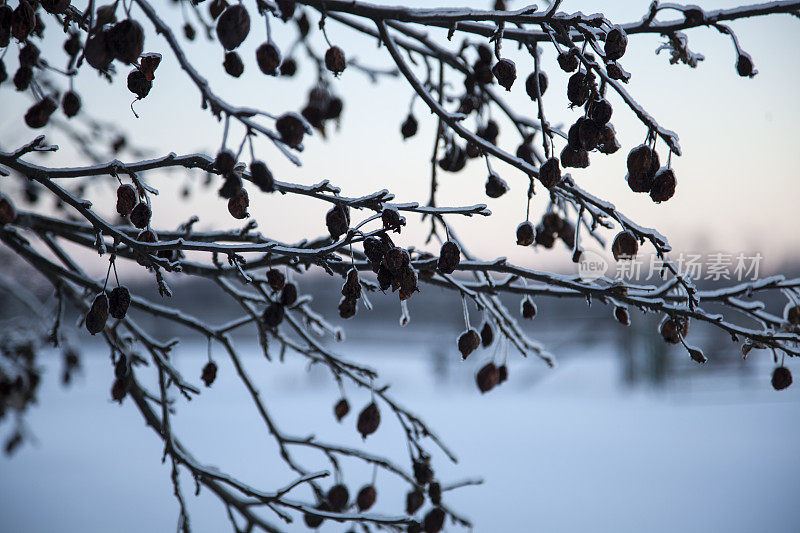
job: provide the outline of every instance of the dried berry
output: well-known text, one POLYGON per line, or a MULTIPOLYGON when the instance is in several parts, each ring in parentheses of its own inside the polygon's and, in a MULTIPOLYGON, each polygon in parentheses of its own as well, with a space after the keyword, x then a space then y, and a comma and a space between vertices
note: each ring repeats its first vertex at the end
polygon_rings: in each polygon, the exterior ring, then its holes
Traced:
POLYGON ((62 98, 62 109, 65 115, 70 119, 79 113, 81 106, 81 100, 79 96, 76 92, 72 91, 67 91, 62 98))
POLYGON ((101 293, 96 296, 90 309, 85 318, 85 324, 88 331, 93 335, 94 335, 100 332, 104 329, 109 313, 109 301, 107 296, 105 293, 101 293))
POLYGON ((610 103, 606 99, 603 98, 591 101, 588 105, 588 117, 599 126, 605 125, 609 122, 613 112, 613 109, 610 103))
POLYGON ((540 166, 539 173, 539 179, 546 188, 551 189, 558 185, 561 181, 562 178, 558 159, 554 157, 551 157, 540 166))
POLYGON ((530 222, 526 221, 518 225, 516 232, 517 244, 521 246, 527 246, 531 245, 534 241, 535 230, 533 226, 530 222))
POLYGON ((533 319, 537 312, 537 308, 533 301, 529 298, 524 298, 521 304, 521 314, 524 319, 533 319))
POLYGON ((201 379, 204 383, 206 387, 210 387, 212 385, 216 378, 218 367, 213 361, 209 361, 202 369, 201 379))
POLYGON ((194 28, 191 24, 187 23, 183 26, 184 34, 187 40, 192 41, 195 39, 196 33, 194 28))
POLYGON ((227 174, 232 172, 236 163, 236 157, 229 149, 221 149, 216 156, 214 164, 215 168, 222 174, 227 174))
POLYGON ((374 264, 380 263, 386 251, 387 251, 382 241, 375 237, 367 237, 363 243, 364 252, 368 259, 374 264))
POLYGON ((440 482, 431 482, 428 489, 428 494, 431 501, 434 505, 440 505, 441 503, 442 490, 440 482))
POLYGON ((416 118, 411 114, 409 114, 401 126, 401 133, 404 139, 407 139, 414 136, 418 130, 418 122, 416 118))
POLYGON ((400 247, 395 247, 385 252, 382 262, 390 272, 395 273, 399 272, 400 269, 410 264, 410 257, 407 251, 400 247))
POLYGON ((420 485, 426 485, 432 481, 434 473, 430 466, 430 461, 426 458, 422 458, 413 460, 413 471, 416 482, 420 485))
POLYGON ((372 507, 376 501, 377 497, 377 492, 375 487, 370 484, 361 488, 356 499, 356 503, 360 512, 366 511, 372 507))
POLYGON ((236 172, 232 172, 225 175, 224 181, 218 192, 221 197, 225 199, 230 199, 236 196, 242 188, 242 181, 240 175, 236 172))
POLYGON ((621 307, 616 307, 614 311, 614 315, 616 320, 622 324, 628 326, 630 325, 630 317, 628 312, 625 308, 621 307))
POLYGON ((513 61, 504 58, 497 62, 492 69, 492 72, 497 79, 499 84, 509 92, 517 76, 516 67, 513 61))
POLYGON ((741 52, 737 57, 736 66, 737 73, 742 77, 748 77, 752 78, 756 75, 757 71, 754 70, 754 65, 751 56, 745 52, 741 52))
POLYGON ((447 241, 442 245, 437 265, 439 271, 445 274, 452 274, 458 266, 460 261, 460 248, 454 241, 447 241))
POLYGON ((212 0, 209 6, 209 13, 212 19, 216 20, 228 6, 227 0, 212 0))
POLYGON ((143 52, 144 34, 143 28, 137 21, 130 19, 126 19, 117 23, 108 30, 107 39, 107 45, 109 50, 114 57, 124 63, 129 64, 135 63, 143 52))
POLYGON ((251 180, 262 192, 275 192, 275 182, 272 174, 263 161, 253 161, 250 166, 251 180))
POLYGON ((589 165, 589 161, 588 152, 581 148, 572 147, 568 145, 562 151, 560 155, 560 161, 562 166, 566 168, 587 168, 589 165))
POLYGON ((530 165, 534 165, 534 152, 533 148, 531 144, 526 142, 521 143, 516 150, 516 155, 517 157, 530 165))
POLYGON ((265 74, 274 76, 278 74, 278 68, 281 63, 281 54, 279 49, 271 42, 264 42, 256 49, 256 55, 257 63, 261 71, 265 74))
POLYGON ((126 379, 115 379, 115 380, 112 386, 111 393, 112 399, 120 403, 122 402, 126 395, 129 387, 129 381, 126 379))
POLYGON ((775 390, 783 390, 789 387, 792 383, 792 377, 791 373, 788 368, 781 366, 774 369, 771 381, 772 385, 775 390))
POLYGON ((406 500, 406 513, 409 515, 413 515, 421 508, 424 503, 424 493, 419 488, 415 488, 407 493, 406 500))
POLYGON ((298 67, 297 63, 295 59, 290 57, 283 60, 280 65, 279 70, 281 76, 289 77, 293 77, 297 73, 298 67))
POLYGON ((576 106, 583 106, 591 94, 591 89, 593 81, 588 75, 583 72, 577 72, 569 78, 567 95, 571 103, 576 106))
POLYGON ((441 531, 443 527, 445 518, 445 513, 441 507, 434 507, 426 514, 423 520, 423 528, 426 533, 437 533, 441 531))
POLYGON ((332 239, 336 240, 341 236, 347 233, 349 226, 350 219, 348 211, 348 208, 342 205, 335 205, 326 213, 326 225, 332 239))
POLYGON ((489 391, 499 384, 499 371, 495 364, 490 362, 482 367, 476 375, 476 383, 481 393, 485 393, 489 391))
POLYGON ((35 44, 28 42, 22 48, 19 53, 18 59, 21 66, 35 67, 39 59, 40 53, 39 49, 35 44))
POLYGON ((357 270, 354 268, 347 273, 346 281, 341 289, 341 293, 346 299, 356 300, 361 297, 361 286, 357 270))
POLYGON ((349 403, 346 398, 342 398, 334 405, 334 414, 336 418, 339 422, 349 413, 350 409, 349 403))
MULTIPOLYGON (((796 305, 788 304, 784 312, 786 320, 793 325, 800 325, 800 305, 796 305)), ((0 217, 0 223, 2 223, 2 217, 0 217)))
POLYGON ((263 315, 263 320, 266 326, 270 328, 277 328, 283 320, 285 313, 284 307, 280 304, 276 302, 271 302, 267 307, 263 315))
POLYGON ((462 356, 462 359, 466 359, 470 354, 480 346, 481 340, 479 333, 473 328, 471 328, 460 335, 458 339, 458 348, 462 356))
POLYGON ((117 192, 116 211, 122 216, 128 216, 134 208, 137 202, 137 194, 135 188, 129 184, 119 185, 117 192))
POLYGON ((285 284, 281 294, 281 304, 284 306, 291 306, 296 302, 298 297, 298 293, 296 285, 290 282, 285 284))
POLYGON ((379 284, 380 289, 383 291, 387 290, 392 284, 392 279, 393 277, 391 271, 382 263, 378 268, 377 275, 377 280, 379 284))
POLYGON ((505 194, 509 190, 508 186, 504 180, 492 172, 488 177, 485 186, 486 195, 491 198, 498 198, 505 194))
POLYGON ((496 144, 499 133, 499 126, 495 120, 489 119, 484 127, 478 129, 477 135, 481 138, 492 144, 496 144))
POLYGON ((480 334, 482 346, 485 348, 489 346, 493 343, 494 337, 494 333, 492 328, 489 322, 485 321, 482 326, 480 334))
POLYGON ((160 64, 162 57, 160 53, 147 53, 141 55, 139 68, 148 80, 152 81, 154 78, 154 74, 160 64))
POLYGON ((582 118, 576 121, 578 138, 578 147, 586 151, 592 150, 596 148, 600 139, 601 128, 593 120, 586 118, 582 118))
POLYGON ((540 72, 537 78, 535 71, 529 75, 526 81, 526 91, 530 98, 535 101, 538 97, 538 95, 544 95, 548 86, 548 78, 544 72, 540 72))
POLYGON ((128 359, 125 354, 120 354, 120 356, 116 362, 114 368, 114 373, 115 377, 119 379, 123 379, 127 377, 130 373, 130 367, 128 363, 128 359))
POLYGON ((676 179, 673 170, 669 168, 662 168, 655 176, 651 185, 650 196, 653 201, 658 203, 666 201, 674 196, 676 187, 676 179))
POLYGON ((439 162, 439 166, 442 170, 455 173, 460 171, 465 167, 467 159, 466 152, 458 144, 454 142, 447 149, 444 155, 439 162))
POLYGON ((621 146, 616 137, 616 133, 614 127, 609 123, 601 128, 598 140, 598 145, 597 147, 600 152, 609 155, 615 153, 621 148, 621 146))
POLYGON ((375 432, 379 428, 381 417, 377 404, 373 401, 364 408, 359 415, 357 425, 357 429, 364 439, 369 435, 375 432))
POLYGON ((288 113, 283 115, 276 120, 276 128, 282 139, 285 143, 292 147, 297 147, 302 143, 304 135, 307 131, 303 120, 296 113, 288 113))
POLYGON ((607 33, 604 45, 604 49, 606 60, 615 61, 621 58, 625 53, 628 41, 627 35, 624 29, 618 26, 615 26, 607 33))
POLYGON ((498 377, 499 383, 502 383, 508 380, 508 370, 507 366, 504 364, 498 367, 498 377))
POLYGON ((45 97, 29 108, 25 115, 25 121, 28 127, 36 129, 44 127, 48 122, 51 115, 58 108, 56 101, 50 97, 45 97))
POLYGON ((400 232, 400 228, 406 224, 405 218, 400 215, 397 209, 393 208, 384 208, 381 215, 384 230, 390 230, 392 229, 399 233, 400 232))
POLYGON ((147 227, 150 223, 152 215, 150 206, 143 202, 138 202, 130 214, 130 222, 136 227, 140 229, 147 227))
POLYGON ((415 270, 407 265, 402 267, 397 275, 396 280, 398 282, 400 291, 399 294, 400 301, 408 300, 418 289, 418 279, 415 270))
POLYGON ((99 31, 90 36, 85 44, 84 56, 89 65, 96 69, 101 71, 106 70, 113 60, 113 55, 108 46, 108 33, 105 31, 99 31))
POLYGON ((243 73, 244 69, 244 65, 238 53, 234 51, 230 51, 225 54, 223 66, 227 74, 236 78, 240 77, 243 73))
POLYGON ((327 493, 326 498, 331 510, 335 512, 342 512, 347 506, 349 499, 349 492, 347 488, 344 484, 336 484, 329 489, 327 493))
POLYGON ((218 18, 216 30, 219 41, 226 50, 233 50, 239 46, 246 38, 250 29, 250 18, 248 12, 242 4, 237 3, 226 8, 218 18))
POLYGON ((13 82, 17 91, 23 91, 27 90, 33 78, 33 70, 29 67, 21 66, 16 71, 13 78, 13 82))
POLYGON ((277 292, 282 290, 285 286, 286 279, 284 274, 279 270, 271 268, 267 271, 266 276, 268 283, 273 291, 277 292))
POLYGON ((109 297, 109 310, 112 317, 119 320, 124 319, 127 313, 131 300, 130 294, 127 288, 123 286, 119 286, 111 291, 109 297))
POLYGON ((357 300, 348 298, 343 296, 339 303, 338 308, 340 318, 344 319, 348 319, 353 317, 356 313, 357 309, 357 300))
POLYGON ((15 220, 16 216, 16 212, 14 207, 10 200, 4 196, 0 196, 0 227, 11 223, 15 220))
POLYGON ((680 317, 665 317, 659 327, 659 331, 663 339, 667 342, 673 344, 680 344, 681 338, 685 338, 688 333, 688 320, 680 317))
POLYGON ((11 35, 21 43, 34 31, 36 23, 35 10, 27 0, 20 0, 18 6, 12 13, 11 20, 11 35))
POLYGON ((249 196, 245 188, 240 188, 228 201, 228 210, 232 217, 240 220, 246 218, 250 215, 247 210, 249 206, 249 196))
POLYGON ((277 0, 276 4, 277 4, 280 14, 281 19, 285 22, 292 18, 295 12, 296 6, 296 2, 293 0, 277 0))
POLYGON ((573 72, 578 68, 579 64, 579 60, 577 54, 575 50, 570 49, 568 52, 563 52, 558 55, 557 60, 560 68, 565 72, 573 72))
MULTIPOLYGON (((312 529, 316 529, 320 527, 323 523, 325 519, 323 517, 310 514, 306 513, 304 516, 304 521, 306 526, 312 529)), ((329 511, 328 506, 326 502, 319 505, 317 509, 324 511, 329 511)))
POLYGON ((127 78, 127 86, 130 91, 137 96, 137 99, 142 99, 147 96, 152 88, 152 81, 147 79, 147 78, 139 69, 134 69, 129 74, 127 78))
POLYGON ((66 12, 70 5, 70 0, 41 0, 40 4, 48 13, 55 14, 62 14, 66 12))
POLYGON ((612 252, 615 260, 631 260, 637 255, 639 243, 634 234, 628 231, 623 231, 617 234, 612 245, 612 252))
POLYGON ((345 70, 346 66, 346 60, 344 51, 339 46, 332 46, 326 51, 325 58, 325 62, 326 68, 337 76, 345 70))

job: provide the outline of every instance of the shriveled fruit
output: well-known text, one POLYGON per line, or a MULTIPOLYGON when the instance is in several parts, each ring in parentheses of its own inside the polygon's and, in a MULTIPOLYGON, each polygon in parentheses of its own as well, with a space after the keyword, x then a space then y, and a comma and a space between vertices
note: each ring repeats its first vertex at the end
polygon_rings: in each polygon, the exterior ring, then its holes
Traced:
POLYGON ((421 508, 424 503, 424 493, 418 488, 416 488, 407 493, 406 500, 406 513, 409 515, 413 515, 421 508))
POLYGON ((373 401, 364 408, 359 415, 357 425, 357 429, 364 439, 369 435, 377 431, 381 421, 380 412, 376 403, 373 401))
POLYGON ((331 238, 336 239, 348 232, 350 218, 347 207, 340 205, 336 205, 327 212, 326 217, 326 225, 330 234, 331 238))
POLYGON ((339 46, 332 46, 326 51, 325 58, 325 62, 326 68, 337 76, 345 70, 346 66, 346 59, 344 51, 339 46))
POLYGON ((460 335, 458 339, 458 349, 462 356, 462 359, 466 359, 469 355, 479 347, 481 343, 481 338, 478 332, 473 327, 460 335))
POLYGON ((536 100, 539 95, 544 95, 548 86, 548 80, 547 75, 543 72, 539 72, 538 78, 535 71, 529 75, 526 81, 526 91, 531 100, 536 100))
POLYGON ((492 172, 488 177, 485 186, 486 195, 491 198, 498 198, 504 195, 509 189, 505 181, 497 175, 492 172))
POLYGON ((496 63, 492 69, 492 72, 497 79, 498 83, 509 92, 517 76, 516 67, 513 61, 509 59, 503 58, 496 63))
POLYGON ((149 225, 152 215, 151 207, 144 202, 138 202, 131 212, 129 217, 132 224, 136 227, 140 229, 147 227, 149 225))
POLYGON ((90 309, 85 318, 85 325, 90 334, 94 335, 101 332, 104 328, 109 315, 109 302, 108 297, 105 293, 101 293, 96 296, 90 309))
POLYGON ((294 304, 297 300, 298 296, 297 286, 293 283, 290 282, 285 284, 281 294, 281 304, 284 306, 290 306, 294 304))
POLYGON ((112 290, 109 295, 109 310, 112 317, 119 320, 124 319, 131 302, 130 294, 127 288, 123 286, 119 286, 112 290))
POLYGON ((274 43, 270 42, 264 42, 256 50, 256 55, 257 63, 262 73, 274 76, 278 74, 278 69, 281 63, 281 55, 280 51, 274 43))
POLYGON ((133 69, 129 74, 127 78, 127 86, 130 92, 136 95, 138 99, 142 99, 147 96, 152 88, 152 81, 147 78, 144 73, 137 69, 133 69))
POLYGON ((218 18, 216 30, 217 36, 223 47, 227 50, 232 50, 236 48, 244 41, 248 34, 250 29, 250 18, 246 8, 241 4, 237 3, 226 8, 218 18))
POLYGON ((263 161, 253 161, 250 166, 251 178, 252 182, 263 192, 275 192, 275 182, 271 172, 263 161))
POLYGON ((680 343, 681 339, 686 337, 688 333, 688 320, 680 317, 665 317, 659 327, 659 331, 663 339, 667 342, 672 344, 676 344, 680 343))
POLYGON ((460 248, 454 241, 447 241, 442 245, 437 265, 438 269, 445 274, 452 274, 458 266, 460 261, 460 248))
POLYGON ((295 113, 288 113, 283 115, 276 120, 276 128, 282 139, 285 143, 292 147, 298 147, 302 142, 306 131, 306 127, 302 119, 295 113))
POLYGON ((209 361, 202 369, 201 379, 204 383, 206 387, 210 387, 216 379, 218 367, 213 361, 209 361))
POLYGON ((404 139, 407 139, 414 136, 418 130, 418 122, 416 118, 411 114, 409 114, 401 126, 401 133, 404 139))
POLYGON ((616 235, 612 245, 612 253, 616 261, 621 259, 628 260, 632 259, 637 255, 639 243, 634 234, 628 231, 622 231, 616 235))
POLYGON ((125 216, 130 215, 137 202, 137 194, 135 188, 129 184, 123 184, 118 187, 117 192, 116 210, 120 215, 125 216))
POLYGON ((558 159, 554 157, 551 157, 540 166, 539 173, 539 179, 546 188, 551 189, 559 184, 562 178, 558 159))
POLYGON ((445 513, 443 509, 437 506, 428 511, 423 520, 423 528, 426 533, 437 533, 441 531, 443 527, 445 518, 445 513))
POLYGON ((282 290, 284 288, 286 279, 285 275, 279 270, 274 268, 271 268, 267 271, 266 276, 268 283, 273 291, 277 292, 282 290))
POLYGON ((242 60, 238 53, 234 51, 230 51, 225 54, 223 66, 227 74, 236 78, 240 77, 244 71, 244 65, 242 60))
POLYGON ((357 496, 356 501, 359 511, 363 512, 371 508, 377 500, 377 492, 375 486, 370 484, 361 488, 357 496))
POLYGON ((285 313, 284 306, 276 302, 271 302, 264 311, 262 318, 266 326, 272 328, 277 328, 283 320, 285 313))
POLYGON ((528 221, 519 224, 516 231, 517 244, 521 246, 527 246, 531 245, 534 241, 535 231, 533 225, 528 221))
POLYGON ((792 377, 791 373, 788 368, 781 366, 776 368, 773 372, 771 380, 772 385, 775 390, 783 390, 789 387, 792 383, 792 377))
POLYGON ((476 383, 481 393, 485 393, 489 391, 499 384, 499 371, 496 365, 490 362, 481 368, 476 376, 476 383))
POLYGON ((342 512, 347 506, 349 499, 349 491, 345 485, 340 483, 333 486, 329 489, 326 496, 327 502, 333 512, 342 512))
POLYGON ((348 414, 350 410, 350 406, 348 401, 346 398, 342 398, 338 400, 334 407, 334 414, 337 420, 340 421, 348 414))
POLYGON ((662 168, 655 176, 652 183, 650 191, 650 196, 653 201, 657 203, 667 201, 674 196, 676 187, 676 179, 673 170, 669 168, 662 168))
POLYGON ((533 301, 529 298, 524 298, 521 304, 521 315, 526 319, 532 319, 536 316, 537 308, 533 301))
POLYGON ((618 26, 615 26, 607 33, 604 48, 606 59, 613 61, 620 59, 625 53, 628 41, 627 35, 624 29, 618 26))

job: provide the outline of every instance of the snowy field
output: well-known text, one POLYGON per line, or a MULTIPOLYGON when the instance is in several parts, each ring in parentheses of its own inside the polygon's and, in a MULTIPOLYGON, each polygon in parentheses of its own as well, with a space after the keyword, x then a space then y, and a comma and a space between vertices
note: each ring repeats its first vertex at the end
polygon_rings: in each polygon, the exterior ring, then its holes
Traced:
MULTIPOLYGON (((436 361, 426 347, 398 344, 391 348, 347 342, 350 354, 380 370, 397 397, 423 416, 460 458, 457 466, 436 455, 434 465, 445 483, 479 475, 486 483, 446 493, 445 502, 473 521, 477 532, 704 532, 800 532, 800 506, 796 505, 800 483, 800 386, 776 394, 769 387, 770 366, 764 354, 748 363, 756 369, 748 376, 693 373, 660 389, 622 387, 618 360, 608 348, 590 354, 562 353, 556 370, 512 356, 509 382, 482 397, 471 379, 479 361, 458 364, 453 353, 436 361)), ((0 458, 0 532, 5 533, 103 532, 128 533, 175 531, 177 511, 166 466, 161 464, 160 440, 144 425, 132 403, 112 404, 109 399, 112 370, 104 350, 93 350, 83 357, 83 374, 70 390, 58 385, 58 361, 52 355, 37 406, 26 419, 39 444, 26 446, 12 458, 0 458)), ((269 491, 293 479, 276 457, 274 446, 228 362, 218 352, 219 374, 216 384, 191 403, 180 402, 175 426, 179 437, 200 460, 242 477, 247 482, 269 491)), ((247 371, 257 381, 269 409, 286 431, 350 445, 359 445, 353 412, 339 425, 330 413, 339 393, 318 368, 307 373, 298 359, 270 363, 254 355, 246 358, 247 371)), ((224 509, 206 491, 194 498, 191 478, 183 477, 194 532, 230 531, 224 509)), ((382 427, 362 445, 371 452, 387 454, 403 464, 407 461, 395 421, 385 415, 382 427)), ((402 509, 405 489, 380 473, 377 511, 394 514, 402 509)), ((176 365, 197 383, 206 348, 189 345, 177 353, 176 365)), ((372 468, 345 462, 351 494, 371 478, 372 468)), ((355 413, 368 401, 368 392, 347 389, 355 413)), ((298 453, 309 468, 325 469, 323 458, 312 453, 298 453)), ((272 515, 268 519, 290 531, 305 531, 301 519, 288 526, 272 515)), ((320 531, 345 531, 343 525, 326 522, 320 531)))

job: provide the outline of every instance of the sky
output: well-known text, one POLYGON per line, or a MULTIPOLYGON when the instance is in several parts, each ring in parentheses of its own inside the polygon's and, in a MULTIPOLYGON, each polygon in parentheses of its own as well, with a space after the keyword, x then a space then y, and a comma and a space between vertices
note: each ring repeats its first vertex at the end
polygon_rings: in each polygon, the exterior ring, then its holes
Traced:
MULTIPOLYGON (((797 96, 800 80, 797 39, 800 20, 784 15, 732 22, 744 50, 751 54, 759 73, 754 79, 740 78, 735 71, 735 51, 728 37, 706 27, 688 31, 690 48, 706 57, 697 69, 669 64, 667 53, 653 53, 664 39, 651 35, 632 36, 622 64, 633 76, 627 89, 661 125, 678 133, 684 156, 672 159, 678 182, 676 197, 661 205, 630 191, 624 179, 626 153, 645 138, 646 130, 619 98, 612 94, 613 118, 622 149, 612 156, 592 154, 590 168, 570 170, 582 188, 613 203, 630 218, 667 236, 676 252, 761 252, 765 273, 779 270, 784 262, 797 258, 796 209, 800 191, 800 152, 794 147, 800 112, 797 96)), ((401 201, 427 201, 430 173, 430 154, 436 122, 418 99, 412 108, 421 125, 418 135, 404 143, 398 130, 407 113, 413 90, 403 79, 383 79, 376 85, 352 67, 333 83, 334 91, 346 100, 341 125, 324 139, 318 134, 306 140, 300 168, 292 165, 267 141, 256 142, 256 155, 267 162, 278 180, 309 184, 328 179, 351 197, 387 188, 401 201)), ((111 87, 87 67, 74 84, 91 114, 116 123, 155 155, 201 151, 213 155, 221 144, 223 126, 199 107, 200 95, 165 47, 165 41, 148 29, 145 50, 164 54, 150 96, 134 105, 140 118, 133 117, 123 75, 111 87)), ((515 246, 514 230, 525 217, 526 175, 493 159, 493 167, 511 186, 510 193, 496 200, 485 197, 486 164, 478 158, 459 174, 440 173, 439 205, 487 204, 494 214, 488 218, 449 217, 451 223, 473 253, 487 259, 504 256, 521 265, 536 268, 569 268, 570 252, 563 246, 548 251, 515 246)), ((221 97, 233 102, 276 114, 301 109, 316 75, 314 67, 301 60, 299 74, 293 79, 265 77, 255 65, 254 49, 266 38, 264 25, 255 23, 239 51, 245 62, 245 74, 237 81, 223 73, 221 47, 199 39, 185 47, 188 57, 221 97)), ((251 189, 251 213, 264 234, 288 242, 325 235, 324 214, 329 205, 303 198, 264 194, 251 189)), ((195 213, 202 218, 197 228, 233 229, 241 225, 227 214, 226 203, 210 190, 184 204, 174 196, 187 182, 185 173, 149 173, 146 180, 162 193, 153 199, 154 226, 172 230, 195 213)), ((4 103, 0 119, 0 147, 11 150, 39 133, 26 128, 21 118, 30 102, 6 83, 0 89, 4 103)), ((567 75, 557 68, 552 47, 544 48, 543 68, 551 82, 543 100, 550 123, 568 126, 578 118, 579 111, 569 109, 566 94, 567 75)), ((376 41, 331 21, 326 27, 329 39, 364 64, 377 67, 392 66, 386 49, 376 49, 376 41)), ((524 79, 533 67, 532 61, 508 44, 502 49, 516 62, 520 77, 510 93, 503 93, 516 112, 536 119, 536 106, 524 92, 524 79)), ((618 23, 636 21, 647 11, 648 1, 603 2, 604 13, 618 23)), ((114 179, 93 186, 87 194, 101 212, 113 213, 114 179)), ((408 228, 396 241, 402 245, 422 244, 429 226, 410 215, 408 228)), ((273 40, 285 53, 296 37, 296 28, 271 20, 273 40)), ((500 147, 513 152, 520 140, 510 125, 501 121, 500 147)), ((182 25, 181 10, 171 3, 158 11, 178 31, 182 25)), ((596 12, 598 3, 568 0, 561 5, 562 11, 596 12)), ((75 153, 67 149, 46 159, 47 164, 78 164, 75 153)), ((534 197, 531 218, 537 220, 548 205, 544 194, 534 197)), ((105 267, 95 254, 86 254, 88 270, 104 274, 105 267)), ((318 53, 327 46, 320 32, 314 31, 310 43, 318 53)), ((706 9, 733 7, 736 1, 699 2, 706 9)), ((236 149, 244 132, 232 126, 229 144, 236 149)), ((43 46, 58 54, 62 39, 56 36, 43 46)), ((52 131, 48 140, 62 145, 69 144, 61 132, 52 131)), ((440 0, 438 6, 459 6, 467 2, 440 0)), ((510 1, 509 8, 523 7, 523 1, 510 1)), ((470 2, 471 7, 484 7, 489 2, 470 2)), ((430 7, 428 1, 404 4, 430 7)), ((662 161, 667 150, 660 142, 662 161)))

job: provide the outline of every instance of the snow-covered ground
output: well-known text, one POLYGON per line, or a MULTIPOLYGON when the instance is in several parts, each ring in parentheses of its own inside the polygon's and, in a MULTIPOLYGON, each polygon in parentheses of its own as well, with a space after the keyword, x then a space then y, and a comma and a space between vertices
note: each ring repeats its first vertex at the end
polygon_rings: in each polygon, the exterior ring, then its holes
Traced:
MULTIPOLYGON (((796 504, 800 480, 800 386, 778 393, 769 389, 769 361, 750 360, 755 369, 751 377, 694 374, 661 390, 621 387, 619 362, 610 349, 599 348, 589 355, 561 354, 561 366, 550 371, 541 364, 512 357, 510 382, 482 397, 471 380, 478 361, 457 364, 452 353, 436 361, 424 344, 399 344, 389 347, 349 342, 348 354, 379 369, 396 397, 421 414, 460 457, 457 466, 436 455, 437 474, 446 482, 481 475, 486 483, 446 493, 446 503, 474 521, 476 531, 609 532, 800 532, 800 507, 796 504)), ((55 356, 44 381, 39 404, 26 420, 40 442, 0 461, 0 531, 6 533, 174 531, 178 513, 158 439, 143 423, 131 402, 118 406, 107 399, 113 373, 104 351, 95 349, 83 357, 84 374, 70 390, 60 388, 55 356)), ((191 403, 180 402, 175 423, 180 438, 198 458, 266 490, 277 488, 294 478, 276 458, 274 446, 231 368, 220 353, 214 355, 221 368, 217 382, 191 403)), ((297 357, 270 363, 252 354, 245 362, 273 414, 287 432, 363 447, 406 463, 396 424, 388 415, 379 431, 362 444, 356 433, 353 412, 339 425, 330 411, 339 393, 319 368, 308 372, 297 357)), ((223 507, 205 491, 196 499, 188 476, 183 483, 189 498, 193 530, 200 533, 230 530, 223 507)), ((402 509, 405 488, 380 474, 377 511, 395 514, 402 509)), ((198 382, 206 347, 189 345, 176 354, 177 366, 198 382)), ((372 468, 345 462, 351 493, 369 480, 372 468)), ((347 390, 355 413, 369 400, 367 391, 347 390)), ((321 456, 306 452, 298 454, 311 469, 325 467, 321 456)), ((321 531, 344 531, 341 524, 325 523, 321 531)), ((305 531, 300 519, 285 529, 305 531)))

